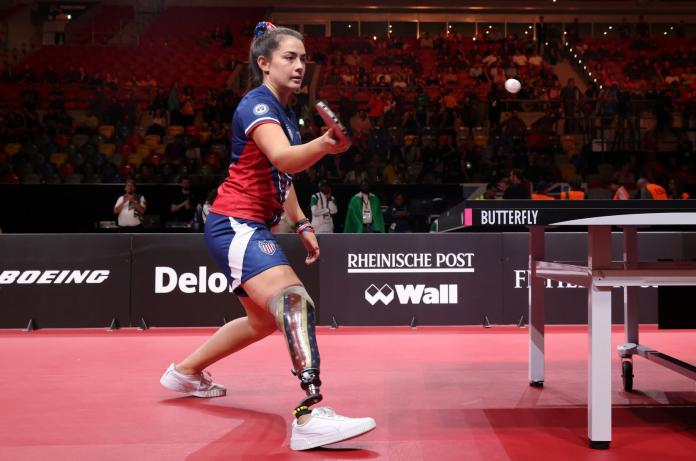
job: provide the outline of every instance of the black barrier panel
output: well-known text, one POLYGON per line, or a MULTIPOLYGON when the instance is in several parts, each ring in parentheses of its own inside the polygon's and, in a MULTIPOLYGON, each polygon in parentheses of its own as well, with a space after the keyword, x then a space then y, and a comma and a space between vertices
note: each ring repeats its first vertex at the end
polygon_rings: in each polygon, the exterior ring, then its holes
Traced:
POLYGON ((125 235, 6 235, 0 235, 0 328, 22 328, 27 326, 29 319, 34 319, 38 328, 85 327, 108 327, 115 316, 122 324, 128 322, 129 315, 130 253, 130 237, 125 235))
MULTIPOLYGON (((183 326, 216 325, 243 314, 235 295, 211 293, 211 286, 219 291, 217 269, 208 255, 201 234, 73 235, 6 235, 0 235, 0 328, 21 328, 32 318, 39 327, 106 327, 115 316, 121 325, 138 325, 142 317, 151 325, 183 326), (199 293, 201 270, 205 271, 205 293, 199 293), (156 293, 157 267, 169 269, 160 269, 160 293, 156 293), (181 285, 181 276, 190 272, 181 285), (131 251, 135 258, 131 269, 131 251)), ((323 257, 317 265, 304 265, 305 250, 296 235, 279 235, 278 239, 296 272, 317 303, 319 323, 327 326, 335 318, 339 323, 349 325, 408 325, 415 316, 417 324, 480 324, 485 314, 495 324, 515 324, 522 315, 527 322, 527 233, 319 235, 323 257), (397 273, 386 269, 410 269, 397 273)), ((693 259, 696 255, 696 234, 642 232, 638 237, 640 260, 693 259)), ((553 283, 547 291, 547 322, 563 324, 584 323, 587 319, 586 290, 553 283)), ((547 233, 547 260, 585 260, 588 237, 583 233, 547 233)), ((657 289, 641 288, 639 301, 641 322, 657 322, 657 289)), ((615 288, 612 306, 614 323, 623 320, 623 291, 615 288)), ((622 234, 613 235, 614 260, 621 258, 622 234)))
MULTIPOLYGON (((528 233, 504 233, 503 237, 504 243, 503 285, 504 295, 504 304, 503 323, 517 322, 522 315, 528 322, 528 233)), ((581 324, 587 322, 587 289, 554 281, 548 281, 545 296, 545 314, 546 324, 581 324)), ((546 261, 587 261, 587 233, 568 233, 548 232, 546 236, 546 261)), ((659 259, 679 259, 683 253, 682 240, 673 233, 639 232, 638 237, 639 259, 645 261, 655 261, 659 259)), ((640 288, 639 307, 641 323, 657 323, 657 290, 653 287, 640 288)), ((623 289, 615 287, 612 291, 612 318, 614 323, 623 323, 623 289)), ((612 233, 613 261, 622 260, 623 233, 612 233)))
POLYGON ((352 325, 409 325, 414 317, 417 324, 439 325, 480 324, 486 314, 492 323, 499 322, 502 314, 502 293, 500 286, 501 234, 463 234, 357 234, 349 236, 323 235, 321 240, 322 246, 320 324, 330 324, 334 317, 339 324, 352 325))
MULTIPOLYGON (((203 234, 133 234, 132 318, 135 325, 142 318, 151 326, 212 326, 221 325, 224 319, 230 320, 245 315, 236 295, 229 292, 225 278, 208 254, 203 234)), ((290 234, 277 236, 290 262, 307 288, 309 293, 318 299, 317 264, 307 267, 304 263, 305 252, 298 237, 290 234)))

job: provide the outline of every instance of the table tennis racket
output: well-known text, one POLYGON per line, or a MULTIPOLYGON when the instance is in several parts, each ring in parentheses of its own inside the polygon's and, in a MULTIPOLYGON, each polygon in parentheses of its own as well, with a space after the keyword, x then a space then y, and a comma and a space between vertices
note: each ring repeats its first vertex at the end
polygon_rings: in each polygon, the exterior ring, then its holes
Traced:
POLYGON ((335 114, 324 101, 318 101, 315 106, 316 109, 327 127, 334 128, 334 132, 340 141, 350 141, 347 130, 335 114))

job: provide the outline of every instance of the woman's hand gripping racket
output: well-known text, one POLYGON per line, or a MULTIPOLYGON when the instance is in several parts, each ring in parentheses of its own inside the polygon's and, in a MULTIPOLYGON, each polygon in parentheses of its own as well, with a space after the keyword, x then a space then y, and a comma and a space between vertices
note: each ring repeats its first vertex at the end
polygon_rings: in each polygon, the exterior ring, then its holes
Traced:
POLYGON ((329 134, 336 142, 336 146, 335 153, 339 153, 348 149, 352 142, 345 127, 334 113, 324 101, 318 101, 315 106, 317 111, 328 128, 330 132, 329 134))

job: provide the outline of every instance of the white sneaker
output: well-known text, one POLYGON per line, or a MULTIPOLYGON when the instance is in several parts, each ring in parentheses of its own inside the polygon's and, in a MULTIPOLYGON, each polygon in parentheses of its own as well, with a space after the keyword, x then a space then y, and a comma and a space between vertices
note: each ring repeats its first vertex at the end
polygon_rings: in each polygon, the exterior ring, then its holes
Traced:
POLYGON ((305 450, 335 443, 356 437, 372 430, 377 426, 374 419, 369 417, 361 418, 350 418, 338 415, 330 407, 321 407, 312 409, 311 418, 303 424, 298 424, 296 419, 292 424, 292 432, 290 445, 293 450, 305 450))
POLYGON ((184 393, 191 396, 208 398, 211 397, 217 397, 226 395, 226 388, 219 384, 214 383, 210 374, 205 370, 197 374, 191 375, 185 375, 176 370, 174 362, 172 363, 163 374, 160 380, 161 385, 168 389, 184 393))

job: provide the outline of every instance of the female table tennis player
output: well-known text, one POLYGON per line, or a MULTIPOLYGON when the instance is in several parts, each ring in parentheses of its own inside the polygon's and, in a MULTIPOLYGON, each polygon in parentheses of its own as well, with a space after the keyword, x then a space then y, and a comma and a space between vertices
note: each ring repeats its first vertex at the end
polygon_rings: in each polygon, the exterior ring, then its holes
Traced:
MULTIPOLYGON (((238 295, 247 315, 226 324, 193 353, 178 363, 172 363, 161 378, 161 385, 196 397, 218 397, 226 394, 226 388, 213 382, 204 368, 280 329, 286 339, 294 370, 306 395, 293 411, 291 449, 302 450, 330 444, 357 436, 373 429, 375 425, 373 418, 350 418, 338 415, 328 407, 309 408, 321 401, 320 360, 315 334, 314 304, 269 229, 278 222, 284 210, 307 250, 306 264, 312 264, 319 258, 320 250, 314 230, 300 208, 292 183, 292 175, 305 170, 327 154, 338 154, 348 149, 350 141, 330 127, 321 137, 302 144, 296 117, 288 103, 290 96, 300 88, 304 77, 306 54, 302 36, 296 31, 261 21, 256 28, 249 55, 250 76, 253 87, 240 102, 233 119, 232 151, 229 175, 219 188, 205 226, 205 240, 210 253, 227 276, 233 290, 238 295)), ((254 370, 244 370, 244 382, 254 386, 254 370)))

